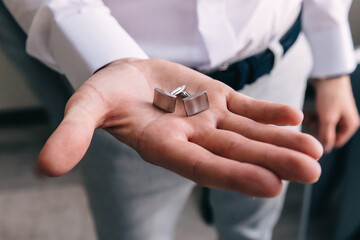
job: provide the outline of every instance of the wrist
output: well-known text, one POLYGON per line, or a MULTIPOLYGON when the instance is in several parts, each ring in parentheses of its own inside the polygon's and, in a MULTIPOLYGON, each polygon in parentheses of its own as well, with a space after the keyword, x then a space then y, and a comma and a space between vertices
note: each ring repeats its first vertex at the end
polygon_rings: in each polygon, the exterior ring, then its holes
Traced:
POLYGON ((103 69, 108 68, 106 67, 116 66, 121 64, 134 62, 136 61, 140 61, 144 59, 134 58, 122 58, 120 59, 119 59, 112 61, 108 63, 96 70, 93 74, 95 74, 103 69))
POLYGON ((317 91, 319 87, 320 88, 322 88, 324 86, 328 86, 333 85, 333 86, 337 85, 338 86, 341 84, 347 84, 348 81, 350 84, 350 79, 349 75, 341 75, 339 76, 335 76, 323 78, 314 78, 310 79, 310 81, 317 91))

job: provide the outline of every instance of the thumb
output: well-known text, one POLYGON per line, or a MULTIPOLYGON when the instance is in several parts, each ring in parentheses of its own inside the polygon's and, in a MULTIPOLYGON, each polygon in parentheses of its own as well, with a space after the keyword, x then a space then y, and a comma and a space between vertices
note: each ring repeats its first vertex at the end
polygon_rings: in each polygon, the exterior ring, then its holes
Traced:
POLYGON ((95 129, 99 124, 103 110, 98 111, 105 108, 101 106, 101 101, 97 101, 98 97, 92 93, 85 87, 81 88, 72 96, 67 104, 64 119, 47 141, 39 154, 37 168, 40 173, 53 177, 60 176, 68 172, 79 163, 89 147, 95 129))

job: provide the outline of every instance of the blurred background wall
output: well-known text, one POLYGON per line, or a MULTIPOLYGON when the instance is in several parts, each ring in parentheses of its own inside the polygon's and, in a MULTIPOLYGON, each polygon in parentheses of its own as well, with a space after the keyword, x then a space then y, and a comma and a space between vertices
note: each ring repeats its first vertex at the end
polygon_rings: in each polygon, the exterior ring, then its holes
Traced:
POLYGON ((360 46, 360 0, 353 0, 353 3, 351 9, 349 18, 352 31, 353 39, 355 47, 356 46, 360 46))

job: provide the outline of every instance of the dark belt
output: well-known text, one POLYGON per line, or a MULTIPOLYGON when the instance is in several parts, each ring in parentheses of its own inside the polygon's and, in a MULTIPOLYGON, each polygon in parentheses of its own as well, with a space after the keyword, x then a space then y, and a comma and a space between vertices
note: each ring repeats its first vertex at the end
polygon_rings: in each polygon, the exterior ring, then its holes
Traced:
MULTIPOLYGON (((259 78, 264 75, 270 73, 274 66, 275 58, 274 54, 268 47, 265 51, 242 60, 231 64, 224 70, 218 70, 214 72, 208 73, 207 75, 213 78, 221 81, 236 90, 242 89, 246 84, 250 84, 254 82, 259 78)), ((283 48, 283 55, 287 52, 296 41, 301 31, 301 11, 294 24, 292 26, 284 35, 279 41, 283 48)))

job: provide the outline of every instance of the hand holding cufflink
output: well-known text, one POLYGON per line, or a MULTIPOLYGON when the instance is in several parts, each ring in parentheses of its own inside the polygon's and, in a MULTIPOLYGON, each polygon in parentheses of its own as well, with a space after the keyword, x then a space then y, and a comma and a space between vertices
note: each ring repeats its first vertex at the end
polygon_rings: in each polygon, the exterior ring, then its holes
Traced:
POLYGON ((312 136, 269 125, 298 125, 302 119, 302 112, 289 106, 253 99, 238 93, 227 86, 187 67, 161 60, 120 59, 108 65, 96 73, 77 90, 67 103, 64 119, 48 140, 39 155, 38 166, 46 175, 59 176, 69 171, 82 159, 88 148, 95 129, 103 128, 117 139, 135 149, 145 161, 167 169, 205 186, 235 191, 251 196, 272 197, 281 193, 282 179, 286 180, 310 183, 316 181, 320 174, 320 167, 316 160, 322 155, 321 146, 312 136), (182 84, 187 86, 182 86, 169 93, 173 88, 182 84), (183 106, 187 113, 180 111, 183 106))
POLYGON ((186 86, 184 85, 175 89, 170 93, 158 88, 155 88, 154 91, 153 105, 163 110, 163 111, 171 113, 175 111, 176 103, 176 99, 178 95, 182 96, 185 109, 188 116, 195 115, 209 108, 210 106, 209 101, 207 95, 207 91, 202 91, 192 95, 185 91, 186 86))

